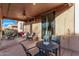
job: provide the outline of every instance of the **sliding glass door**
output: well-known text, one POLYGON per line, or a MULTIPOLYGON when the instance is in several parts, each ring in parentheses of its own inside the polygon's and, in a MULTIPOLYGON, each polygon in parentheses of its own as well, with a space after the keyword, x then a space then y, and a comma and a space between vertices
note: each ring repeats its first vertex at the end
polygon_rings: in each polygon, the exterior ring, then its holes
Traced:
POLYGON ((50 38, 52 36, 50 35, 55 35, 55 12, 53 12, 42 16, 41 18, 42 26, 42 39, 44 39, 44 37, 46 34, 47 32, 47 36, 48 34, 50 38))

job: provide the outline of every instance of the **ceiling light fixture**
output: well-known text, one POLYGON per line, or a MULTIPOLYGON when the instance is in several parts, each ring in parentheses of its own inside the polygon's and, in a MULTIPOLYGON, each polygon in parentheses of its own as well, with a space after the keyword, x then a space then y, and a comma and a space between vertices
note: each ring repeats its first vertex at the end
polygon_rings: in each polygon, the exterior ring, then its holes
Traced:
POLYGON ((26 12, 24 8, 22 15, 25 16, 26 15, 25 11, 26 12))
POLYGON ((26 14, 25 5, 23 7, 22 15, 24 19, 26 18, 26 14))

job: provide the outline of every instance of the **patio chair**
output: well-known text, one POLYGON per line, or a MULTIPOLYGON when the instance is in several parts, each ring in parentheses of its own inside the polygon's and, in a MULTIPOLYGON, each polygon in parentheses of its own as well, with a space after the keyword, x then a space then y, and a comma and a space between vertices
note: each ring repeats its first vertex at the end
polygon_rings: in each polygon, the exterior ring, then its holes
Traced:
POLYGON ((52 45, 53 44, 57 44, 58 46, 58 48, 52 50, 53 54, 54 52, 57 57, 57 52, 59 49, 59 56, 60 54, 60 36, 56 36, 52 35, 51 40, 52 45))
POLYGON ((32 39, 34 41, 38 41, 38 37, 35 32, 34 34, 33 32, 32 39))
POLYGON ((26 40, 30 40, 31 39, 30 34, 28 31, 26 34, 26 40))
POLYGON ((28 52, 29 53, 33 56, 34 55, 38 53, 39 51, 39 50, 36 46, 36 42, 32 41, 33 40, 29 41, 31 40, 27 40, 20 43, 25 47, 24 50, 25 48, 28 52))
POLYGON ((25 45, 21 43, 20 43, 25 51, 28 57, 29 56, 46 56, 46 54, 41 51, 35 46, 31 47, 27 49, 25 45))

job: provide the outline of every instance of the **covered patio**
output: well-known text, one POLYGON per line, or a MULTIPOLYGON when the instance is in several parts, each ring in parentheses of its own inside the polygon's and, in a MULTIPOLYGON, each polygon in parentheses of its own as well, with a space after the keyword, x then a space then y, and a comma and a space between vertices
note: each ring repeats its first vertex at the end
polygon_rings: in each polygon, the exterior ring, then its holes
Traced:
MULTIPOLYGON (((23 3, 25 4, 21 3, 3 3, 1 4, 0 2, 0 28, 1 32, 0 33, 1 34, 0 37, 0 55, 3 56, 65 56, 69 55, 67 56, 79 55, 79 51, 78 48, 79 48, 78 43, 79 39, 78 41, 79 36, 75 34, 75 22, 74 24, 75 19, 73 18, 75 18, 74 14, 75 12, 75 8, 74 4, 70 3, 23 3), (2 25, 2 20, 5 19, 16 20, 17 22, 17 26, 13 26, 10 30, 14 31, 13 33, 8 36, 6 34, 7 31, 3 30, 2 25), (17 28, 16 30, 13 28, 17 28), (4 31, 4 36, 3 34, 4 31)), ((10 32, 9 29, 8 32, 10 32)))

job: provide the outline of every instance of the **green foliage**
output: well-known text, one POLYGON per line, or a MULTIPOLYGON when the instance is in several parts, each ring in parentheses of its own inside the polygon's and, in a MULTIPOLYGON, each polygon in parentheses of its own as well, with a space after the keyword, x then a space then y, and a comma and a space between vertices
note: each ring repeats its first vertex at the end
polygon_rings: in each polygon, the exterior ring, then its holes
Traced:
POLYGON ((16 37, 18 33, 16 30, 10 29, 5 29, 4 31, 4 35, 9 37, 13 37, 11 36, 16 37))

